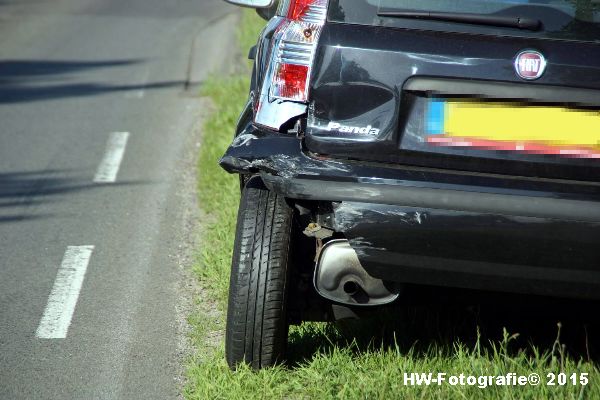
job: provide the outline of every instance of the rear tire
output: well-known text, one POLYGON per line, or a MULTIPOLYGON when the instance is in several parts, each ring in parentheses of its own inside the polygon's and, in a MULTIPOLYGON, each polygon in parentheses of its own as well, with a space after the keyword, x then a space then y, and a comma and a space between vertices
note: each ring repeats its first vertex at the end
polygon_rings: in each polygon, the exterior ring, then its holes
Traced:
POLYGON ((289 272, 288 261, 292 223, 292 210, 281 196, 264 188, 259 179, 251 179, 243 190, 239 209, 231 272, 226 333, 226 359, 230 367, 235 368, 240 362, 245 362, 255 369, 271 366, 283 360, 288 337, 288 325, 286 309, 288 280, 289 272))

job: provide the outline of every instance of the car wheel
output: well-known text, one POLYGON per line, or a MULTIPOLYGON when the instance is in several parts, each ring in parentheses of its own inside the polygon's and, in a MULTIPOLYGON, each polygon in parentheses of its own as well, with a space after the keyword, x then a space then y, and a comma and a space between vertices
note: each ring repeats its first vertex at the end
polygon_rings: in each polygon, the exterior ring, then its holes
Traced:
POLYGON ((286 309, 289 262, 288 258, 292 225, 292 210, 286 203, 284 198, 266 189, 258 179, 251 179, 243 190, 239 209, 231 272, 226 333, 226 358, 231 369, 243 361, 256 369, 271 366, 283 359, 287 342, 288 328, 286 309))

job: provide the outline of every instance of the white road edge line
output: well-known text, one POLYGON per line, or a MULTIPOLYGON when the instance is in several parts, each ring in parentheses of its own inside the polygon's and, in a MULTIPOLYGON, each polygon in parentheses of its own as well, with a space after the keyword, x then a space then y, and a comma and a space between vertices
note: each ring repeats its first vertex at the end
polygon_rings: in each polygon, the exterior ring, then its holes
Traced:
POLYGON ((91 255, 94 249, 93 245, 86 246, 68 246, 57 274, 53 288, 48 298, 48 302, 36 332, 36 337, 43 339, 62 339, 66 338, 67 334, 79 296, 91 255))
POLYGON ((129 136, 129 132, 115 132, 111 133, 106 146, 106 151, 104 157, 99 165, 94 178, 94 183, 111 183, 115 182, 122 161, 129 136))

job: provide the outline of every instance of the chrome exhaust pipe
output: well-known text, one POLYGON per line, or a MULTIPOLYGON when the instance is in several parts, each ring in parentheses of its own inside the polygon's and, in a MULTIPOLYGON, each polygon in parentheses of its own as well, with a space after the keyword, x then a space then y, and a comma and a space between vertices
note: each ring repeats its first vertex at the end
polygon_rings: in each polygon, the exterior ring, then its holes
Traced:
POLYGON ((360 286, 356 281, 352 280, 348 280, 348 281, 344 283, 343 288, 344 292, 349 295, 352 296, 356 295, 359 291, 360 290, 360 286))
POLYGON ((361 306, 373 306, 387 304, 397 299, 399 295, 398 285, 386 285, 384 281, 370 276, 360 263, 356 253, 347 240, 342 239, 328 241, 322 248, 317 261, 314 274, 314 285, 318 293, 326 299, 346 305, 361 306))

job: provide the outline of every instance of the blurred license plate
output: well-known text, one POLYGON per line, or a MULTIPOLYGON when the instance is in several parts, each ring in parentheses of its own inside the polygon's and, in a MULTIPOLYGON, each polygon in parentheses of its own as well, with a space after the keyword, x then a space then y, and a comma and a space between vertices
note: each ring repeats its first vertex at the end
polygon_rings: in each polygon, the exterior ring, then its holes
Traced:
POLYGON ((427 141, 432 144, 443 146, 473 147, 481 149, 515 151, 530 153, 559 155, 571 157, 600 158, 600 112, 595 110, 591 111, 548 106, 532 106, 504 103, 490 103, 470 101, 431 100, 426 114, 426 125, 427 141))

